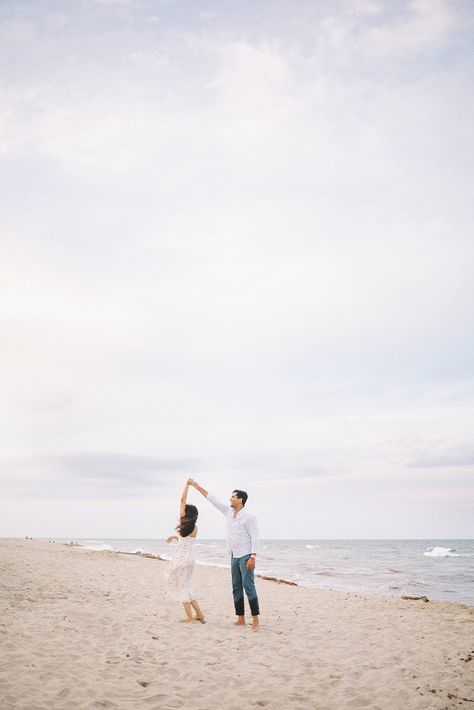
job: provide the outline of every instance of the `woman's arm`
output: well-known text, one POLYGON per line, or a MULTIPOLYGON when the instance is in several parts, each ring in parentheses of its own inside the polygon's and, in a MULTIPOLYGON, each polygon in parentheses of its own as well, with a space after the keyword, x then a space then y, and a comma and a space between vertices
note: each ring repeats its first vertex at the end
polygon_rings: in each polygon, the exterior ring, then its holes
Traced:
POLYGON ((174 540, 178 541, 178 537, 174 535, 172 535, 167 538, 166 542, 169 543, 173 542, 174 540))
POLYGON ((187 499, 187 496, 189 488, 189 481, 187 481, 184 487, 183 491, 181 495, 180 506, 180 518, 184 517, 185 513, 185 507, 187 499))

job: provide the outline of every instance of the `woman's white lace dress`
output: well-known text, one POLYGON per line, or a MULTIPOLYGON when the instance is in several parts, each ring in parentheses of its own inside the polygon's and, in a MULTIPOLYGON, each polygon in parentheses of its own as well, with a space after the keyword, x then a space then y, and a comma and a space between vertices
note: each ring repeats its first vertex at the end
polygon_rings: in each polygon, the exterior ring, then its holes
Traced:
POLYGON ((195 561, 193 545, 195 538, 178 536, 178 545, 172 560, 170 564, 170 568, 167 580, 167 591, 168 595, 177 600, 183 602, 189 602, 195 600, 195 596, 191 586, 191 579, 195 565, 195 561))

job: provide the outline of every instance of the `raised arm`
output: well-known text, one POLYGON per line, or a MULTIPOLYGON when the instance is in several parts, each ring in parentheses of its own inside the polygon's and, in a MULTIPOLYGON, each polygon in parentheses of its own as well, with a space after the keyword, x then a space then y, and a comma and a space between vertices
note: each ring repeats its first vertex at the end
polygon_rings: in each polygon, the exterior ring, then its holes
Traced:
POLYGON ((189 478, 188 481, 188 485, 192 486, 205 497, 207 498, 208 494, 208 491, 202 487, 195 481, 191 478, 189 478))
POLYGON ((227 515, 230 509, 230 506, 225 504, 220 501, 214 496, 208 493, 208 491, 202 487, 195 481, 193 479, 189 479, 189 484, 193 486, 197 490, 215 507, 221 512, 225 515, 227 515))
POLYGON ((181 495, 180 504, 180 518, 184 517, 185 513, 185 508, 187 500, 187 496, 189 488, 190 483, 188 478, 188 480, 185 485, 183 491, 181 495))

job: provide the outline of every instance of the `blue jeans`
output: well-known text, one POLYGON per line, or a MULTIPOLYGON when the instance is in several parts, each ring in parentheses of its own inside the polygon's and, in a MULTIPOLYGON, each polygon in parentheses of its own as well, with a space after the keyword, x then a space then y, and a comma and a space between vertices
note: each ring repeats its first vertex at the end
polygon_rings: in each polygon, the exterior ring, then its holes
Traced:
POLYGON ((235 611, 237 616, 244 616, 244 597, 243 590, 245 590, 250 608, 252 616, 259 616, 259 605, 254 578, 254 571, 246 569, 246 563, 251 555, 245 555, 239 558, 231 557, 231 564, 232 582, 235 611))

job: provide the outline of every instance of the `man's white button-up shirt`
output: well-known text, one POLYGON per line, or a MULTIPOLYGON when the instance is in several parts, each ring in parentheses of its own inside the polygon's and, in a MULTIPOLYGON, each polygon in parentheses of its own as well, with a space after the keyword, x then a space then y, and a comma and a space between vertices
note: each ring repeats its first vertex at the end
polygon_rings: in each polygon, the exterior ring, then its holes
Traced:
POLYGON ((209 492, 206 499, 226 516, 227 528, 227 546, 233 557, 238 558, 250 554, 256 554, 259 542, 257 519, 254 515, 249 513, 243 508, 239 511, 235 517, 233 508, 223 503, 209 492))

